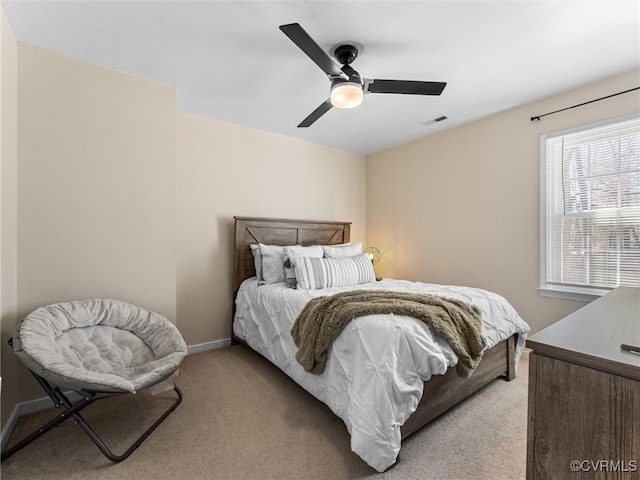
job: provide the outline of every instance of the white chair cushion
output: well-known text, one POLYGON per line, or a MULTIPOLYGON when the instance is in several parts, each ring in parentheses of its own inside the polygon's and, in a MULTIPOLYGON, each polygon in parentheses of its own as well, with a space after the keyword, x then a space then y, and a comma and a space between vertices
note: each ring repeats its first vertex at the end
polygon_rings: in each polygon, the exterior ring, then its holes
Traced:
POLYGON ((187 347, 177 328, 163 316, 121 301, 107 299, 59 303, 39 308, 24 318, 17 326, 13 341, 14 350, 23 363, 37 374, 58 385, 78 390, 113 392, 126 391, 133 392, 160 382, 175 372, 187 353, 187 347))

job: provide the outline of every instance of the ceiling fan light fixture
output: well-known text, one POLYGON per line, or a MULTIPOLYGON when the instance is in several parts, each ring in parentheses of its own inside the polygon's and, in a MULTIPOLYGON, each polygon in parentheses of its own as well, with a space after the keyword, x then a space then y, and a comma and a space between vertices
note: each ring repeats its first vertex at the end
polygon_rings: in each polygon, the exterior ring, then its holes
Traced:
POLYGON ((353 108, 361 104, 363 99, 364 94, 362 86, 358 83, 340 79, 332 81, 332 84, 330 96, 331 103, 334 107, 341 108, 353 108))

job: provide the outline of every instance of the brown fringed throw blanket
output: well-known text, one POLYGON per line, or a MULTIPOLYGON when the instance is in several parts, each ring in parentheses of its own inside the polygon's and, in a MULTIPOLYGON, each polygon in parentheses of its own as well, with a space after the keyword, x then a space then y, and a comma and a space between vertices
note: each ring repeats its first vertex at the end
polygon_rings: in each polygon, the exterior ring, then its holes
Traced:
POLYGON ((457 300, 443 298, 427 294, 400 291, 382 290, 356 290, 313 299, 306 305, 294 323, 291 333, 298 350, 296 354, 297 361, 310 373, 320 374, 324 371, 328 352, 333 342, 349 322, 358 317, 375 314, 391 314, 411 316, 426 323, 450 345, 459 360, 457 367, 458 375, 468 377, 477 366, 481 358, 484 347, 482 335, 482 319, 479 309, 457 300))

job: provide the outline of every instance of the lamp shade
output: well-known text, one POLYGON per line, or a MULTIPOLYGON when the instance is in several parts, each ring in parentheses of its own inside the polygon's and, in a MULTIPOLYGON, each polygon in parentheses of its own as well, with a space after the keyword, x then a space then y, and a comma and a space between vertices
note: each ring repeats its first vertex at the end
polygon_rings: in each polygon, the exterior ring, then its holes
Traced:
POLYGON ((330 98, 332 106, 339 108, 352 108, 361 104, 363 99, 363 91, 362 87, 359 83, 342 80, 334 81, 331 88, 330 98))
POLYGON ((375 247, 369 247, 364 250, 364 254, 368 255, 374 265, 378 263, 379 262, 381 258, 381 254, 379 250, 375 247))

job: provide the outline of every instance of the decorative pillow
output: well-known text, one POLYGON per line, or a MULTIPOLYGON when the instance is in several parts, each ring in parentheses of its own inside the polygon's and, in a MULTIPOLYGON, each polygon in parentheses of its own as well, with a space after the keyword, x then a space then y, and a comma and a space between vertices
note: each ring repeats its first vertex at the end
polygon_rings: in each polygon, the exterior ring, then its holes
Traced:
POLYGON ((261 259, 261 278, 259 277, 260 285, 267 283, 268 284, 281 282, 285 282, 285 277, 284 260, 285 260, 283 247, 274 245, 265 245, 260 243, 259 248, 261 259))
POLYGON ((294 289, 297 287, 297 280, 295 274, 295 268, 293 263, 291 263, 291 258, 286 258, 284 263, 285 271, 285 282, 287 287, 294 289))
POLYGON ((285 280, 288 288, 297 288, 297 282, 295 272, 295 257, 309 257, 322 258, 323 254, 323 250, 322 247, 317 245, 304 247, 299 245, 293 246, 284 246, 284 251, 285 261, 284 265, 285 269, 285 280))
POLYGON ((340 258, 358 255, 363 253, 362 244, 361 242, 356 244, 350 245, 352 244, 332 245, 322 246, 324 257, 331 258, 340 258))
POLYGON ((292 246, 287 246, 283 247, 284 251, 285 257, 289 258, 295 256, 314 257, 321 258, 323 255, 323 248, 318 245, 308 246, 294 245, 292 246))
POLYGON ((363 284, 376 281, 372 263, 369 257, 363 254, 353 256, 340 258, 329 258, 295 257, 295 271, 297 282, 297 288, 307 290, 363 284))

